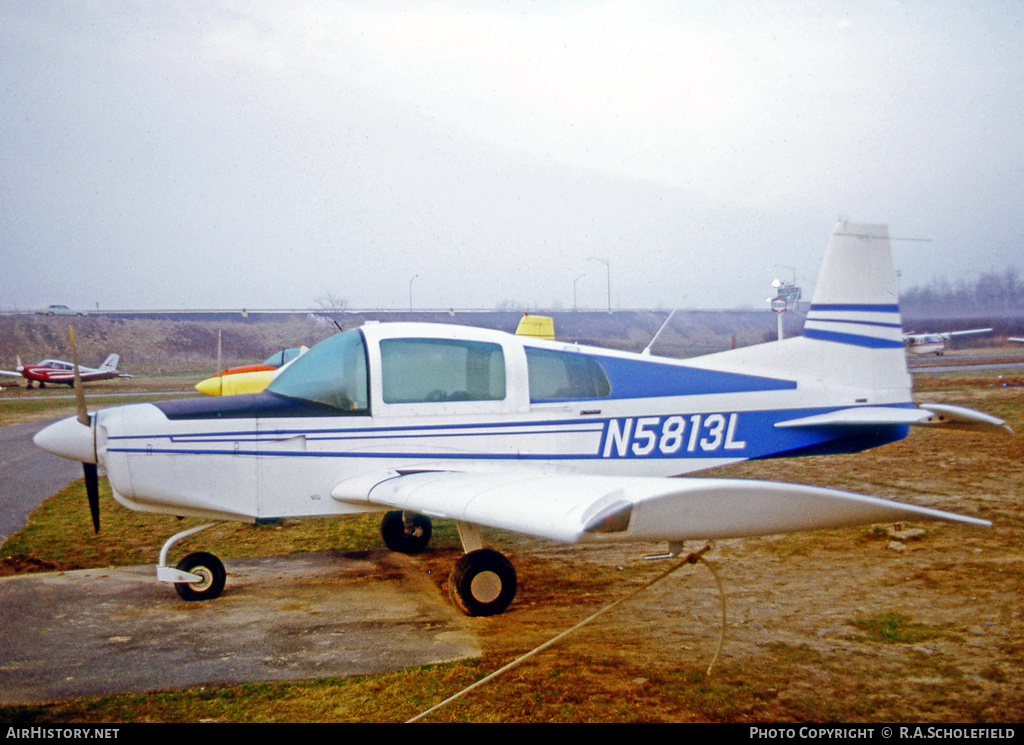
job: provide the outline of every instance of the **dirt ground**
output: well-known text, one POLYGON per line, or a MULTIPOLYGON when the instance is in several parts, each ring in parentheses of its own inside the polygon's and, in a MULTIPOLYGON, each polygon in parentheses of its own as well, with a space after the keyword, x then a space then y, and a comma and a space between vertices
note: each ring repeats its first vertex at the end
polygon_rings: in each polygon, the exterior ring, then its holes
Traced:
MULTIPOLYGON (((633 716, 659 721, 719 720, 732 721, 843 721, 1018 722, 1024 719, 1024 571, 1023 445, 1020 435, 987 435, 915 430, 907 440, 863 454, 746 464, 718 471, 716 475, 796 481, 892 498, 991 520, 991 529, 946 523, 867 527, 815 533, 717 542, 706 556, 722 582, 726 600, 724 645, 715 661, 722 630, 721 595, 713 573, 703 564, 686 566, 527 663, 515 674, 544 683, 549 699, 572 698, 567 688, 582 687, 625 697, 633 716)), ((668 568, 670 561, 644 562, 642 555, 664 552, 664 546, 561 547, 537 542, 506 547, 520 572, 520 592, 509 613, 497 618, 471 620, 497 656, 538 645, 668 568)), ((971 405, 1004 416, 1018 432, 1024 427, 1024 387, 984 383, 971 395, 927 391, 918 399, 971 405)))

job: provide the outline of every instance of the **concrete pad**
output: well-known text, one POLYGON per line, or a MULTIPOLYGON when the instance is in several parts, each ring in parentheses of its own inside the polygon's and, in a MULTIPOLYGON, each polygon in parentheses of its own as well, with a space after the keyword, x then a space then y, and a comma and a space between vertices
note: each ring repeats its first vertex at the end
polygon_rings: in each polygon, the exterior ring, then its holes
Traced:
POLYGON ((339 553, 323 552, 224 562, 229 578, 220 599, 191 603, 180 600, 171 585, 156 581, 154 565, 17 576, 0 580, 0 704, 33 703, 73 697, 180 688, 204 684, 316 678, 378 673, 477 656, 481 652, 462 619, 425 576, 417 572, 405 556, 384 551, 339 553))

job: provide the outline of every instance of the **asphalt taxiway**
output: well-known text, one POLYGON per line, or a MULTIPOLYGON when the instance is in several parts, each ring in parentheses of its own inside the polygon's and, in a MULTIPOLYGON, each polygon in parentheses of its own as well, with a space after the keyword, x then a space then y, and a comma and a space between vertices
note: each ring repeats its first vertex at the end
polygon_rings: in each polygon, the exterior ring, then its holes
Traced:
POLYGON ((49 423, 48 421, 18 424, 0 427, 0 544, 25 526, 28 515, 45 500, 74 480, 82 477, 82 464, 55 456, 36 447, 32 441, 33 435, 49 423))
POLYGON ((0 579, 0 606, 4 613, 0 647, 0 705, 29 704, 76 697, 186 688, 202 685, 373 674, 478 656, 480 651, 463 618, 449 605, 431 581, 407 557, 383 551, 300 554, 225 562, 229 578, 223 594, 215 601, 187 602, 179 599, 171 586, 156 581, 153 565, 14 576, 0 579))
MULTIPOLYGON (((155 565, 22 575, 0 578, 0 704, 29 704, 73 697, 181 688, 199 685, 370 674, 477 656, 480 651, 464 620, 414 563, 403 555, 379 551, 339 553, 326 552, 225 561, 228 577, 223 595, 212 602, 184 602, 170 585, 156 581, 155 565)), ((32 445, 32 436, 48 422, 0 426, 0 543, 24 526, 28 515, 50 496, 81 475, 81 465, 46 453, 32 445)))

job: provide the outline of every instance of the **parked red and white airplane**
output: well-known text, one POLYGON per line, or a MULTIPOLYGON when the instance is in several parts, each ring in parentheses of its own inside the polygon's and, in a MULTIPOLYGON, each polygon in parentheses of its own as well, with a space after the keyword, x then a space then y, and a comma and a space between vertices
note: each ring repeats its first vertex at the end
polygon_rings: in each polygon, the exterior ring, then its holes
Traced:
POLYGON ((903 334, 904 342, 911 353, 920 355, 933 354, 941 357, 951 337, 980 334, 992 333, 992 328, 978 329, 929 334, 903 334))
MULTIPOLYGON (((38 382, 40 388, 44 388, 46 383, 61 384, 74 386, 74 367, 73 363, 60 360, 47 359, 35 365, 24 365, 18 356, 16 371, 0 371, 0 374, 24 377, 28 382, 26 387, 31 388, 34 381, 38 382)), ((79 366, 81 381, 86 382, 132 376, 117 370, 119 355, 111 353, 99 368, 94 369, 79 366)))

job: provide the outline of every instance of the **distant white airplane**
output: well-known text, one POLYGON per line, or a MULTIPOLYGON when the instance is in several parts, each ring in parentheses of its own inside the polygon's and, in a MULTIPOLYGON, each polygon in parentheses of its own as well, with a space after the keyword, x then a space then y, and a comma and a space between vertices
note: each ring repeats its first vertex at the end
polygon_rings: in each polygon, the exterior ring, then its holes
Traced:
POLYGON ((939 356, 943 354, 947 344, 952 337, 979 334, 992 333, 993 328, 978 329, 929 334, 903 334, 904 342, 911 353, 921 355, 934 354, 939 356))
MULTIPOLYGON (((36 435, 35 443, 49 452, 84 463, 94 523, 98 531, 97 464, 105 467, 116 501, 140 511, 240 522, 381 512, 383 541, 393 550, 414 554, 428 545, 434 517, 456 520, 465 552, 449 577, 450 597, 469 616, 504 612, 516 593, 517 574, 505 555, 484 546, 481 528, 492 527, 564 542, 667 541, 670 555, 679 554, 684 540, 750 536, 902 520, 948 520, 988 526, 987 520, 832 489, 743 479, 674 477, 745 460, 853 452, 903 439, 912 425, 1005 428, 1001 420, 957 406, 912 402, 887 227, 843 223, 833 231, 802 337, 685 360, 622 352, 464 326, 408 323, 372 323, 334 335, 298 358, 261 393, 106 408, 88 416, 80 393, 80 415, 51 425, 36 435)), ((169 538, 162 550, 156 574, 187 600, 214 599, 225 585, 225 566, 209 552, 190 553, 175 567, 165 565, 172 544, 208 525, 169 538)))

